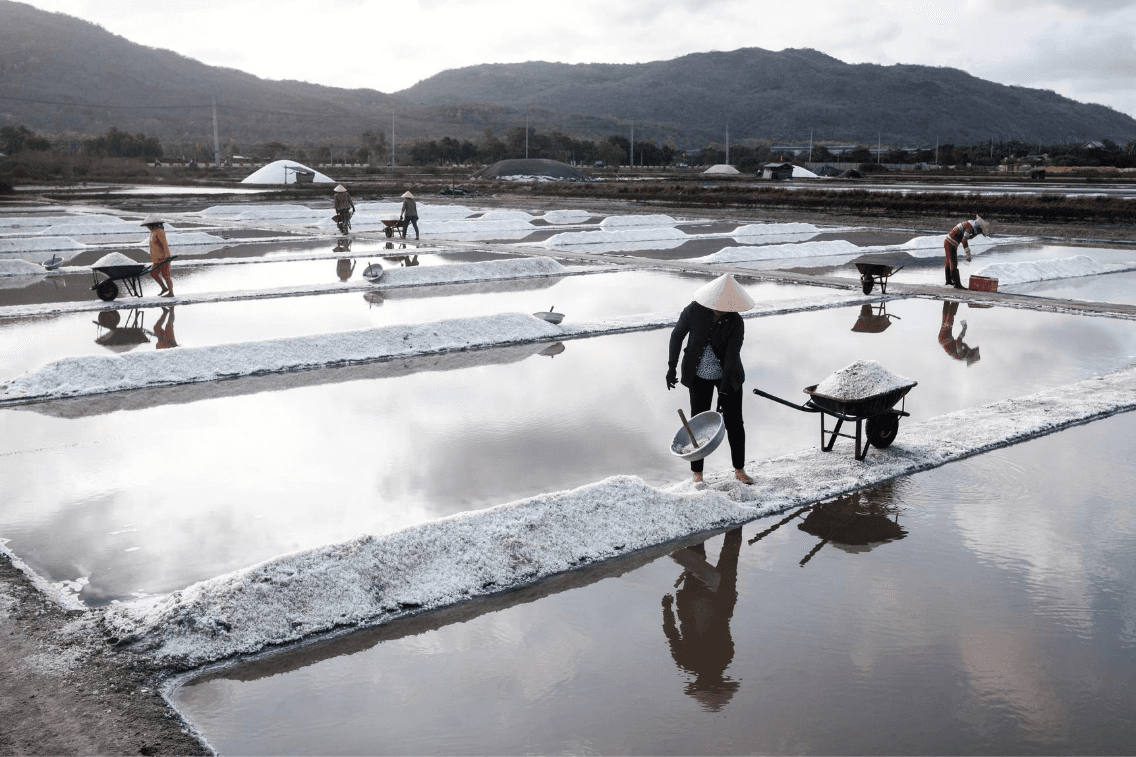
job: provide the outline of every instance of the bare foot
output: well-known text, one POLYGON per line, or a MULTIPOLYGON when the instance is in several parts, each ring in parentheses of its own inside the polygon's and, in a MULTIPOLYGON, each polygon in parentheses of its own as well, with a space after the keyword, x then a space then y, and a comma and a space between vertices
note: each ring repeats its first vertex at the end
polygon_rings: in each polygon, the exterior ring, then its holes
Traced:
POLYGON ((699 483, 703 482, 703 474, 699 472, 693 472, 693 480, 695 483, 699 483))
POLYGON ((742 469, 735 469, 735 477, 740 481, 748 485, 754 484, 754 480, 742 469))

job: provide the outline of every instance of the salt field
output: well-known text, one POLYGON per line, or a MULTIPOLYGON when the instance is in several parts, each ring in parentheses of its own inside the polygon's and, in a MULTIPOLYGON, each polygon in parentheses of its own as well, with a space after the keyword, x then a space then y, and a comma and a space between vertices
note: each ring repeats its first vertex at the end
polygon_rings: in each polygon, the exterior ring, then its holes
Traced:
POLYGON ((170 214, 174 297, 157 297, 152 278, 106 302, 90 290, 106 254, 147 262, 143 243, 117 235, 139 220, 130 214, 66 207, 0 216, 0 466, 8 494, 0 513, 0 543, 54 600, 76 611, 76 624, 174 673, 163 691, 219 754, 842 753, 1124 751, 1133 633, 1125 586, 1133 584, 1132 470, 1136 329, 1129 284, 1136 273, 1136 248, 1001 235, 977 239, 962 278, 985 271, 1004 282, 996 296, 942 286, 942 237, 894 230, 568 209, 487 208, 422 201, 421 240, 386 239, 381 221, 397 204, 361 202, 350 237, 337 236, 323 208, 253 199, 238 205, 207 205, 170 214), (745 462, 755 484, 738 483, 725 450, 709 456, 701 485, 670 448, 690 396, 665 384, 671 330, 697 288, 728 271, 757 304, 743 315, 745 462), (894 443, 854 456, 850 437, 821 452, 821 415, 801 412, 806 390, 856 363, 880 383, 906 387, 894 443), (887 294, 862 291, 856 257, 904 256, 887 294), (1080 303, 1112 303, 1085 314, 1080 303))

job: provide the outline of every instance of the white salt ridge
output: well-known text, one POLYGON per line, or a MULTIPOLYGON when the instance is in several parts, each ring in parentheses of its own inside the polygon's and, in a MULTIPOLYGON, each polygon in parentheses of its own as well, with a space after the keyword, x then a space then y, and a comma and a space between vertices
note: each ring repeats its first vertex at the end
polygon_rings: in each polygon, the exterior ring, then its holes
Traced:
POLYGON ((301 337, 170 350, 66 358, 49 364, 37 371, 21 375, 0 388, 0 400, 42 397, 65 397, 127 390, 147 386, 164 386, 218 380, 228 378, 365 362, 395 357, 459 350, 557 337, 561 329, 529 314, 508 313, 492 316, 301 337))
POLYGON ((10 233, 14 230, 19 230, 19 233, 41 233, 37 231, 26 231, 26 229, 37 229, 42 230, 58 224, 72 224, 93 225, 105 223, 118 223, 122 220, 116 216, 106 215, 80 215, 40 216, 29 215, 25 216, 14 216, 0 217, 0 232, 10 233))
POLYGON ((811 224, 805 223, 764 223, 762 224, 748 224, 739 227, 723 236, 736 237, 765 236, 771 236, 805 234, 820 234, 820 229, 811 224))
POLYGON ((661 242, 671 242, 676 246, 694 238, 675 227, 633 227, 613 230, 575 231, 556 234, 535 244, 547 248, 566 248, 586 246, 590 252, 614 251, 623 251, 649 248, 650 243, 661 242))
POLYGON ((915 384, 913 380, 892 373, 876 360, 857 360, 832 374, 817 385, 814 392, 823 396, 842 401, 855 401, 877 396, 915 384))
POLYGON ((112 252, 105 255, 95 262, 91 264, 90 268, 97 268, 110 266, 133 265, 138 265, 140 262, 133 259, 120 252, 112 252))
MULTIPOLYGON (((113 219, 113 222, 105 222, 93 223, 72 221, 51 226, 39 233, 45 236, 87 236, 94 237, 110 235, 148 235, 148 230, 136 222, 113 219)), ((167 232, 173 228, 167 224, 167 232)))
POLYGON ((1136 266, 1136 262, 1110 264, 1100 262, 1083 254, 1067 258, 1031 261, 994 263, 977 270, 972 274, 997 279, 1001 288, 1012 285, 1033 282, 1072 278, 1133 270, 1136 266))
POLYGON ((6 237, 0 239, 0 254, 13 253, 52 252, 56 251, 79 250, 85 249, 89 246, 68 237, 6 237))
POLYGON ((862 249, 845 240, 830 240, 795 244, 769 245, 754 247, 731 248, 691 260, 703 263, 725 264, 752 261, 806 258, 823 256, 852 255, 862 254, 862 249))
POLYGON ((32 262, 21 259, 16 259, 12 260, 0 260, 0 277, 8 277, 38 275, 44 274, 46 270, 43 266, 32 262))
POLYGON ((779 459, 746 462, 756 484, 747 487, 726 474, 708 474, 709 487, 698 489, 689 481, 658 490, 631 476, 617 476, 573 490, 541 495, 481 511, 459 514, 385 535, 367 535, 345 542, 274 558, 254 566, 197 583, 172 594, 120 603, 92 614, 108 635, 161 663, 194 666, 297 641, 321 632, 376 624, 532 584, 549 577, 710 530, 736 526, 758 517, 809 504, 1136 408, 1136 369, 1130 369, 1031 395, 997 402, 902 426, 895 443, 856 462, 851 454, 824 453, 814 447, 779 459))
POLYGON ((568 224, 585 222, 591 218, 595 214, 581 210, 576 210, 565 209, 561 210, 555 210, 546 212, 541 218, 551 224, 568 224))
POLYGON ((609 216, 603 219, 599 225, 605 229, 614 229, 630 227, 664 227, 678 225, 678 221, 670 216, 661 214, 641 215, 609 216))
POLYGON ((483 214, 478 220, 483 221, 522 221, 529 224, 536 217, 528 212, 517 210, 491 210, 483 214))
MULTIPOLYGON (((495 320, 506 316, 492 316, 462 321, 471 341, 465 344, 453 342, 452 328, 437 329, 435 324, 421 324, 415 338, 399 339, 404 332, 376 329, 363 350, 357 337, 344 339, 341 334, 314 335, 300 339, 250 342, 197 348, 65 358, 0 385, 0 405, 200 382, 221 378, 236 378, 274 372, 341 365, 363 361, 434 353, 477 347, 503 346, 536 341, 551 341, 569 337, 597 336, 672 327, 677 321, 678 312, 629 315, 592 322, 567 323, 557 326, 527 315, 511 314, 506 322, 495 320), (528 319, 539 321, 549 329, 534 334, 528 319), (265 354, 281 350, 272 360, 265 360, 265 354), (519 326, 510 332, 508 324, 519 326)), ((745 318, 846 306, 870 300, 859 296, 836 291, 813 298, 760 304, 741 315, 745 318)), ((387 279, 430 276, 438 267, 395 268, 384 273, 382 290, 391 289, 387 279)), ((496 261, 484 264, 464 264, 471 266, 529 262, 525 261, 496 261)))

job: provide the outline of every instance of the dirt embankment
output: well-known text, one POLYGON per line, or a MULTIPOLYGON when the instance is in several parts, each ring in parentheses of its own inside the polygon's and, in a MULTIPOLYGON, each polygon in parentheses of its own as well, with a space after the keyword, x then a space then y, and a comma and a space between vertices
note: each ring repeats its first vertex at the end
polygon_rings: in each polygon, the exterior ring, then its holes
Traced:
POLYGON ((131 654, 116 650, 90 634, 82 613, 68 613, 42 595, 4 554, 0 554, 0 715, 0 755, 206 755, 211 754, 157 691, 155 672, 131 654))

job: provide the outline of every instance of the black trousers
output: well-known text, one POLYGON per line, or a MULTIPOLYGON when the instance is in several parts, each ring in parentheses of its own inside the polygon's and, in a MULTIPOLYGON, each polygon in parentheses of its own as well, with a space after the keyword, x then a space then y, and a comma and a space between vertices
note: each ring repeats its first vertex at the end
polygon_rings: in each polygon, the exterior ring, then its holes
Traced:
MULTIPOLYGON (((732 464, 735 469, 743 469, 745 464, 745 433, 742 412, 742 390, 722 395, 718 393, 731 453, 732 464)), ((700 378, 695 376, 689 389, 690 399, 690 410, 692 416, 711 409, 714 390, 718 389, 719 382, 700 378)), ((704 460, 691 461, 691 471, 702 472, 704 460)))

